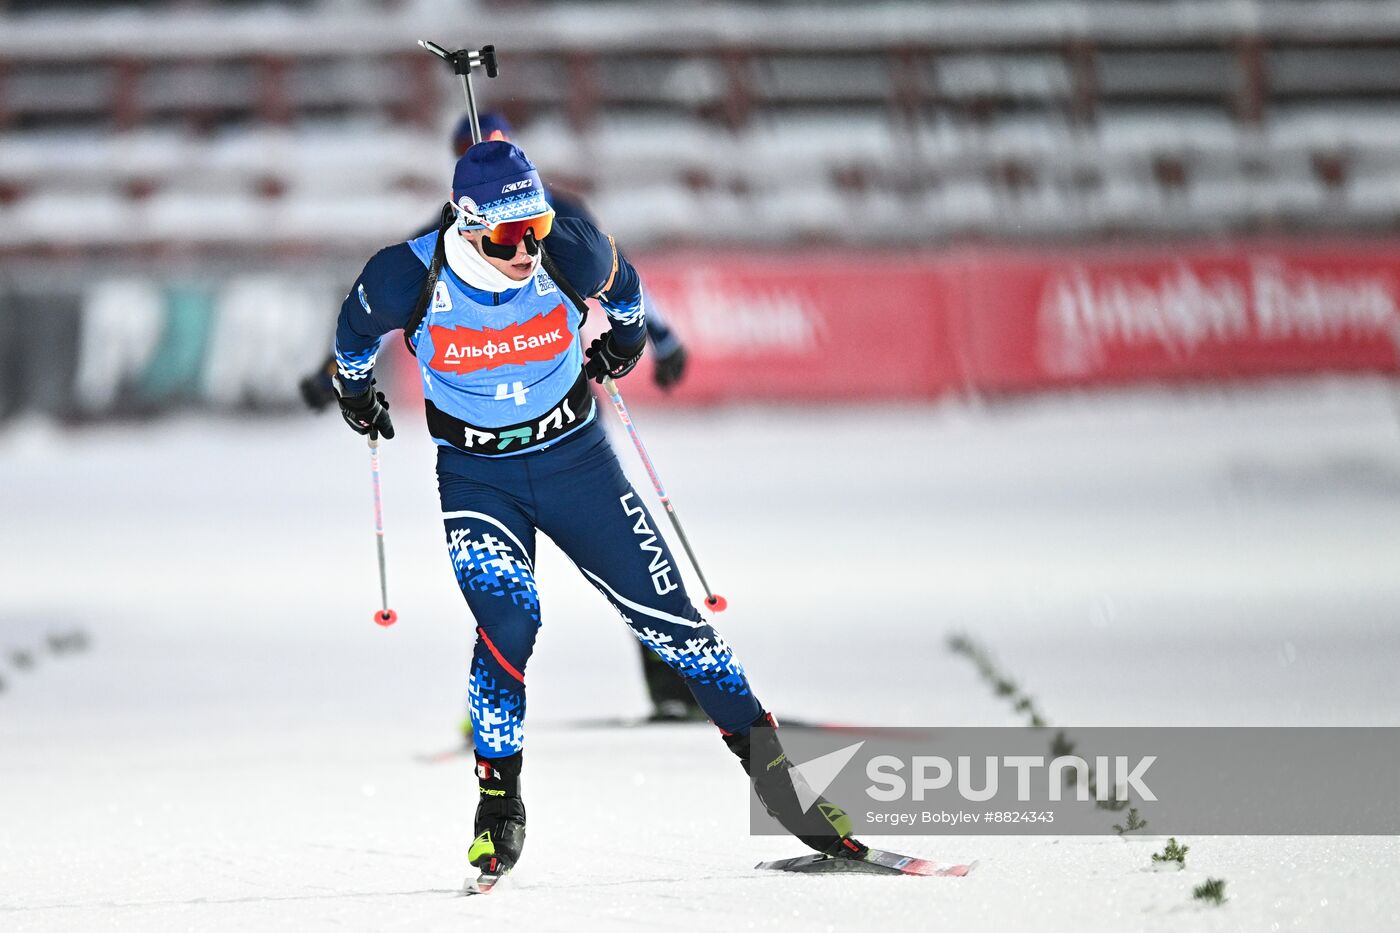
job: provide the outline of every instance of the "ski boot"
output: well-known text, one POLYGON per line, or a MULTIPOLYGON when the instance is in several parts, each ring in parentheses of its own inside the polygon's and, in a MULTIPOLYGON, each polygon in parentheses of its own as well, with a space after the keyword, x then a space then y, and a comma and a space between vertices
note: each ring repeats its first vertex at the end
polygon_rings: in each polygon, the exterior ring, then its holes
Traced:
POLYGON ((524 753, 518 752, 505 758, 487 759, 478 754, 476 758, 480 797, 475 817, 475 837, 469 851, 469 863, 481 872, 476 879, 469 879, 466 888, 468 893, 485 893, 518 862, 525 841, 526 813, 520 794, 519 779, 524 753))
POLYGON ((746 735, 724 734, 724 742, 739 759, 750 778, 759 801, 768 813, 799 840, 822 855, 858 859, 863 859, 869 848, 853 838, 851 821, 843 809, 818 795, 810 807, 803 809, 794 786, 795 775, 776 734, 776 722, 770 713, 764 712, 751 725, 746 735))

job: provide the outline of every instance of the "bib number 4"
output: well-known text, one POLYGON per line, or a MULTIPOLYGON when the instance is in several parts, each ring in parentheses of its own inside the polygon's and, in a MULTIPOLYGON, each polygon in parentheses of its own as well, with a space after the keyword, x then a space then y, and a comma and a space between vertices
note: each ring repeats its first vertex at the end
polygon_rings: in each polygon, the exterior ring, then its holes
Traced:
POLYGON ((498 384, 495 399, 499 401, 514 400, 516 406, 522 406, 526 404, 526 396, 529 390, 519 380, 508 385, 504 383, 498 384))

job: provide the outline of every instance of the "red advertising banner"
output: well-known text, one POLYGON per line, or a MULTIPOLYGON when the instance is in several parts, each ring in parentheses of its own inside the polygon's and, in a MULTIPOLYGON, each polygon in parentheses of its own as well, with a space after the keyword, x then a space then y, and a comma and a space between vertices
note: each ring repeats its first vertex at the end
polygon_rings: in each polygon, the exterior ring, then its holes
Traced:
POLYGON ((991 253, 966 256, 941 262, 949 278, 951 330, 965 351, 968 383, 985 390, 1022 390, 1069 384, 1234 377, 1325 370, 1397 370, 1400 328, 1400 247, 1351 245, 1322 248, 1243 246, 1218 249, 1080 252, 1057 254, 991 253))
MULTIPOLYGON (((1231 378, 1322 371, 1400 371, 1400 243, 1344 242, 1320 245, 1250 244, 1113 249, 1019 250, 1004 249, 873 253, 850 250, 760 254, 724 251, 644 256, 637 259, 653 305, 680 335, 690 355, 683 384, 666 394, 652 384, 648 358, 623 385, 630 402, 819 401, 928 398, 962 391, 1016 392, 1066 386, 1231 378)), ((603 314, 595 309, 589 331, 602 327, 603 314)))
MULTIPOLYGON (((684 340, 690 359, 684 382, 667 395, 681 401, 908 398, 951 390, 955 384, 942 382, 956 371, 945 357, 953 347, 947 315, 938 313, 942 279, 928 257, 917 253, 878 257, 848 252, 761 255, 710 253, 649 257, 638 262, 651 303, 684 340)), ((648 379, 627 379, 627 396, 643 401, 664 396, 648 379)), ((650 363, 644 358, 638 373, 650 372, 650 363)))

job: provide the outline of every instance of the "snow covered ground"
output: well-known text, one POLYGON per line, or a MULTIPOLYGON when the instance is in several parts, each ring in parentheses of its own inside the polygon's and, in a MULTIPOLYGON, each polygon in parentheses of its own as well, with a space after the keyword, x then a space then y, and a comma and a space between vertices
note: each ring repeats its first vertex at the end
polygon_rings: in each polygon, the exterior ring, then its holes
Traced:
MULTIPOLYGON (((1111 838, 888 838, 889 847, 937 858, 981 860, 967 879, 814 878, 753 872, 753 862, 801 852, 795 842, 748 836, 744 777, 709 727, 577 728, 578 719, 642 714, 646 706, 631 636, 558 553, 545 545, 539 563, 545 627, 530 669, 529 846, 510 887, 489 898, 459 898, 475 790, 467 760, 427 766, 414 757, 453 743, 472 632, 440 543, 429 444, 409 414, 383 454, 391 602, 402 621, 379 630, 367 450, 331 415, 254 424, 203 418, 72 431, 23 422, 0 433, 0 679, 0 930, 457 930, 479 921, 507 930, 1121 930, 1379 930, 1400 928, 1400 846, 1394 838, 1192 838, 1186 873, 1148 873, 1150 846, 1111 838), (1226 878, 1229 903, 1215 910, 1193 905, 1189 890, 1208 876, 1226 878), (53 656, 44 635, 80 626, 92 635, 90 651, 53 656), (36 650, 33 669, 15 668, 12 650, 36 650)), ((974 634, 1060 724, 1396 725, 1400 718, 1400 430, 1393 387, 1364 379, 918 407, 638 413, 638 420, 709 574, 732 608, 718 619, 768 706, 786 714, 894 724, 1014 724, 1015 716, 944 643, 952 631, 974 634)))

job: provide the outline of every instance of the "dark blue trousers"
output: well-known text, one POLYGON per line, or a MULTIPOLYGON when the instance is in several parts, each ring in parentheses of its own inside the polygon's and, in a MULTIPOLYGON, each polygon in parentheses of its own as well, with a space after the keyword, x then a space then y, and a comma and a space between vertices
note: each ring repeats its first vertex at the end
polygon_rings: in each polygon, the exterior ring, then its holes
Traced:
POLYGON ((725 642, 689 601, 676 561, 638 494, 626 479, 601 426, 596 421, 547 449, 507 458, 485 458, 439 446, 437 470, 448 548, 456 576, 478 628, 468 691, 475 746, 483 757, 503 757, 523 749, 526 701, 525 671, 541 621, 534 571, 537 531, 546 533, 615 608, 639 639, 685 679, 699 704, 721 730, 743 733, 761 712, 744 671, 725 642))

